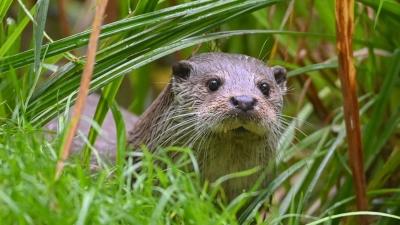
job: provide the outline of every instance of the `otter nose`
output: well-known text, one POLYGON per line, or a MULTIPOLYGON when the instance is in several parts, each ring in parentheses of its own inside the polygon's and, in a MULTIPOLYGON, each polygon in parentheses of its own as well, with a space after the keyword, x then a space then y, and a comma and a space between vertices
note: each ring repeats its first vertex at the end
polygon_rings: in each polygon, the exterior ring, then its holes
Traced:
POLYGON ((246 96, 234 96, 236 97, 232 97, 230 100, 231 103, 235 108, 240 109, 245 112, 251 110, 253 110, 257 103, 257 101, 253 98, 246 96))

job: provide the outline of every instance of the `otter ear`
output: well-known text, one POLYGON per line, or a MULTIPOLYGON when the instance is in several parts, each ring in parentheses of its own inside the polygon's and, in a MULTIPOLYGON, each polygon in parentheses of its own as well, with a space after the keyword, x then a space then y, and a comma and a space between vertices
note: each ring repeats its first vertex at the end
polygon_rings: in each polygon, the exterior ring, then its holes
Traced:
POLYGON ((286 81, 287 73, 286 69, 280 66, 275 66, 271 68, 271 69, 273 73, 275 80, 277 83, 282 89, 282 90, 286 90, 286 81))
POLYGON ((183 79, 187 79, 190 75, 190 72, 192 68, 190 64, 186 61, 181 61, 176 63, 175 63, 172 68, 173 74, 174 77, 178 77, 183 79))
POLYGON ((286 77, 287 73, 286 69, 280 66, 275 66, 271 68, 275 79, 276 81, 279 85, 286 82, 286 77))

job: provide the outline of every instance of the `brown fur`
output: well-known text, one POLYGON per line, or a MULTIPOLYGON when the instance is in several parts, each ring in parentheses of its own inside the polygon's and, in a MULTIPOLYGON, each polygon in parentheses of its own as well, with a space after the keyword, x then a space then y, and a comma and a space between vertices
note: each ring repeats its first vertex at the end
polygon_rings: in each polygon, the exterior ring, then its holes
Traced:
MULTIPOLYGON (((245 190, 249 190, 254 184, 260 174, 267 166, 277 147, 278 139, 281 133, 280 117, 283 103, 283 96, 286 91, 286 71, 281 67, 270 68, 261 61, 251 57, 242 55, 219 53, 206 53, 194 57, 187 61, 181 61, 173 66, 173 75, 169 84, 150 107, 139 119, 129 136, 128 144, 140 152, 140 144, 146 145, 154 153, 158 147, 179 146, 192 148, 197 158, 202 179, 213 182, 224 175, 250 169, 260 165, 261 171, 253 175, 241 178, 230 179, 223 184, 228 200, 231 200, 245 190), (252 99, 253 109, 245 111, 237 107, 231 100, 235 97, 252 99), (212 79, 217 79, 221 83, 217 91, 210 91, 209 84, 212 79), (270 88, 269 95, 263 94, 260 88, 261 83, 267 83, 270 88)), ((172 160, 176 159, 179 155, 172 155, 172 160)), ((265 181, 262 186, 266 185, 265 181)))

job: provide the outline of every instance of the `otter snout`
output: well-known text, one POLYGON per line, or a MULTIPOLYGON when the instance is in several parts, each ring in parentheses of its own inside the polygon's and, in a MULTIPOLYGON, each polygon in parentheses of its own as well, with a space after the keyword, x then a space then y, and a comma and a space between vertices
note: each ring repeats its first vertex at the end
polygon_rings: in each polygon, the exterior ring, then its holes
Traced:
POLYGON ((258 103, 256 99, 248 96, 235 96, 231 98, 230 97, 230 102, 233 107, 237 109, 239 109, 245 112, 252 110, 254 110, 255 106, 257 106, 258 103))
MULTIPOLYGON (((202 180, 213 182, 226 175, 250 169, 257 166, 261 168, 257 173, 250 176, 230 179, 223 183, 227 199, 231 201, 245 190, 249 190, 259 181, 259 177, 264 171, 277 148, 278 142, 281 132, 280 116, 283 102, 283 96, 286 91, 286 71, 283 67, 277 66, 270 68, 264 62, 248 56, 222 53, 205 53, 179 62, 172 67, 173 72, 171 81, 157 99, 140 118, 130 136, 128 144, 136 150, 140 151, 143 144, 147 146, 150 152, 157 153, 160 147, 164 148, 170 146, 190 147, 195 154, 202 180)), ((168 154, 175 163, 179 161, 181 152, 168 154)), ((155 160, 159 166, 166 166, 161 160, 155 160)), ((267 182, 263 181, 260 186, 265 187, 267 182)))

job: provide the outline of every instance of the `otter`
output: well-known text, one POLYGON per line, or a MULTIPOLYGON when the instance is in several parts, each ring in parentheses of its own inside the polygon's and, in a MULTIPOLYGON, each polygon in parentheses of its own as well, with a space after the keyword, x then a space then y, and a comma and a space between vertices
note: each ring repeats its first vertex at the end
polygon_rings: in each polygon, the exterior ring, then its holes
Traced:
MULTIPOLYGON (((281 127, 280 120, 284 96, 286 92, 286 70, 281 66, 268 67, 262 61, 245 55, 221 53, 204 53, 187 60, 177 62, 172 68, 172 76, 169 83, 155 101, 142 115, 129 133, 127 146, 139 152, 143 143, 151 152, 156 153, 159 147, 178 146, 191 148, 195 154, 199 167, 201 179, 213 182, 225 175, 250 169, 259 166, 262 170, 249 176, 226 180, 223 185, 228 202, 244 191, 250 190, 266 167, 277 148, 278 140, 281 133, 281 127)), ((173 161, 178 159, 179 154, 170 155, 173 161)), ((264 181, 261 186, 265 187, 268 181, 264 181)))

